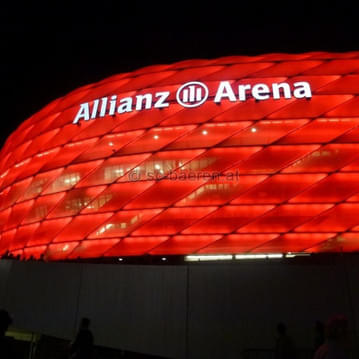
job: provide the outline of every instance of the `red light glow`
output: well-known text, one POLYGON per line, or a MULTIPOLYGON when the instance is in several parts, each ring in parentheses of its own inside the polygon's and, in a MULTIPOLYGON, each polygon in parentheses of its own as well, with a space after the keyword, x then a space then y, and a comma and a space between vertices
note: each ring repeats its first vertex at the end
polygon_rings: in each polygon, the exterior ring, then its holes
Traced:
POLYGON ((69 260, 88 258, 161 255, 269 253, 306 252, 353 252, 359 249, 359 53, 334 54, 317 52, 293 55, 273 54, 250 57, 235 56, 211 60, 193 60, 167 65, 153 66, 122 75, 115 75, 96 84, 84 86, 53 102, 25 121, 9 137, 0 154, 0 255, 7 253, 26 259, 69 260), (204 101, 187 107, 183 103, 201 99, 202 89, 195 87, 199 82, 208 89, 204 101), (182 101, 178 101, 175 93, 185 84, 182 101), (297 90, 302 83, 310 84, 310 95, 303 89, 297 90), (218 97, 218 90, 225 81, 223 93, 218 97))

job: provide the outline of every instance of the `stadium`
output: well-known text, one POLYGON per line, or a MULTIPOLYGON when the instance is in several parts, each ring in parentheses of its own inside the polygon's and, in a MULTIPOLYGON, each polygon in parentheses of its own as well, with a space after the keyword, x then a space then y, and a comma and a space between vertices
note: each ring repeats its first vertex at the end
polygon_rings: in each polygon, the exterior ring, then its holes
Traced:
POLYGON ((359 292, 355 284, 359 268, 356 254, 359 248, 359 52, 336 53, 313 52, 298 54, 277 54, 226 57, 208 60, 198 59, 147 67, 129 73, 119 74, 80 88, 55 100, 26 120, 10 135, 0 153, 0 241, 2 297, 0 301, 14 313, 19 328, 63 338, 71 337, 81 315, 93 317, 99 345, 173 358, 228 358, 248 348, 270 348, 277 319, 295 324, 299 344, 311 341, 308 331, 314 319, 325 318, 336 311, 351 317, 352 335, 356 338, 357 311, 354 304, 359 298, 359 292))

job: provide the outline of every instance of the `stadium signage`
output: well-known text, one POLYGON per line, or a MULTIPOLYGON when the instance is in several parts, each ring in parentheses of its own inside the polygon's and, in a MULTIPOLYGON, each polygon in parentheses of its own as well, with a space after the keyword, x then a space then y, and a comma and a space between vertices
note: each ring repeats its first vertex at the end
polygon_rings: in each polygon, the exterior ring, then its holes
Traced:
POLYGON ((164 91, 140 94, 132 97, 127 97, 119 98, 115 95, 104 97, 80 104, 80 107, 73 121, 75 125, 81 120, 87 121, 98 118, 137 111, 147 110, 155 108, 160 109, 169 107, 171 103, 177 103, 186 108, 192 108, 200 106, 208 100, 212 99, 214 103, 219 104, 225 100, 232 102, 243 102, 253 98, 256 101, 263 101, 271 99, 277 100, 282 99, 292 99, 293 97, 299 99, 308 99, 312 97, 312 91, 309 83, 304 81, 298 82, 291 84, 286 82, 267 84, 263 83, 251 84, 239 84, 234 86, 232 81, 221 81, 211 98, 209 95, 209 90, 206 84, 195 81, 185 83, 176 90, 175 101, 170 100, 171 91, 164 91))

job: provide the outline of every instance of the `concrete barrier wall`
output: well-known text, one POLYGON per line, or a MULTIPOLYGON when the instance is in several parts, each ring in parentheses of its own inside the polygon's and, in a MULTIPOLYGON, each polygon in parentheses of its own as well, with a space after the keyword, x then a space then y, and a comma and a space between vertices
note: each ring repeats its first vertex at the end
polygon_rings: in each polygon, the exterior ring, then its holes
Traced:
POLYGON ((96 339, 101 345, 120 348, 131 351, 156 354, 170 357, 183 358, 185 346, 186 302, 186 267, 128 266, 103 265, 83 265, 83 279, 80 292, 79 310, 78 317, 87 316, 93 319, 93 327, 96 332, 96 339))
POLYGON ((91 318, 96 344, 171 358, 238 358, 241 351, 246 348, 269 348, 274 346, 276 325, 280 320, 285 322, 298 347, 311 347, 313 340, 313 326, 316 319, 324 320, 334 313, 343 313, 350 318, 351 332, 355 334, 358 321, 359 285, 359 266, 355 258, 345 260, 341 259, 324 264, 295 264, 279 262, 266 262, 239 264, 198 264, 186 266, 157 266, 55 263, 0 261, 0 303, 13 314, 16 327, 72 340, 76 332, 80 318, 85 315, 91 318))
POLYGON ((279 321, 285 322, 291 335, 295 341, 297 346, 301 348, 311 346, 313 342, 313 327, 316 319, 325 319, 333 313, 343 313, 349 316, 350 312, 347 302, 347 295, 341 271, 337 266, 297 266, 277 264, 259 264, 238 265, 237 266, 219 265, 191 267, 189 276, 190 284, 189 347, 192 358, 237 358, 239 353, 245 348, 274 348, 276 332, 276 326, 279 321))
POLYGON ((69 338, 74 332, 78 301, 78 296, 81 280, 81 275, 80 268, 74 264, 65 265, 58 263, 53 263, 21 262, 13 261, 11 267, 8 280, 5 304, 6 309, 10 311, 14 318, 14 324, 16 327, 63 338, 69 338))
POLYGON ((8 291, 7 287, 8 283, 9 275, 12 265, 11 261, 4 260, 0 260, 0 307, 5 307, 6 305, 6 299, 8 291))

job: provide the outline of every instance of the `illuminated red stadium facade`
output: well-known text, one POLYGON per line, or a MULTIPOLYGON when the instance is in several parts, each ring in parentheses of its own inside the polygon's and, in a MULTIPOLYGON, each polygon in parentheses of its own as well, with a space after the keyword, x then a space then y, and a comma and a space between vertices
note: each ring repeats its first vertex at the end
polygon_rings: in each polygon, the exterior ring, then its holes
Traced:
POLYGON ((100 82, 82 87, 53 102, 24 122, 8 139, 0 154, 0 184, 1 188, 0 221, 1 226, 0 255, 10 254, 25 259, 65 260, 122 256, 310 252, 353 252, 359 250, 359 95, 359 53, 330 54, 317 52, 292 55, 272 54, 254 57, 235 56, 211 60, 193 60, 167 65, 158 65, 111 77, 100 82))

